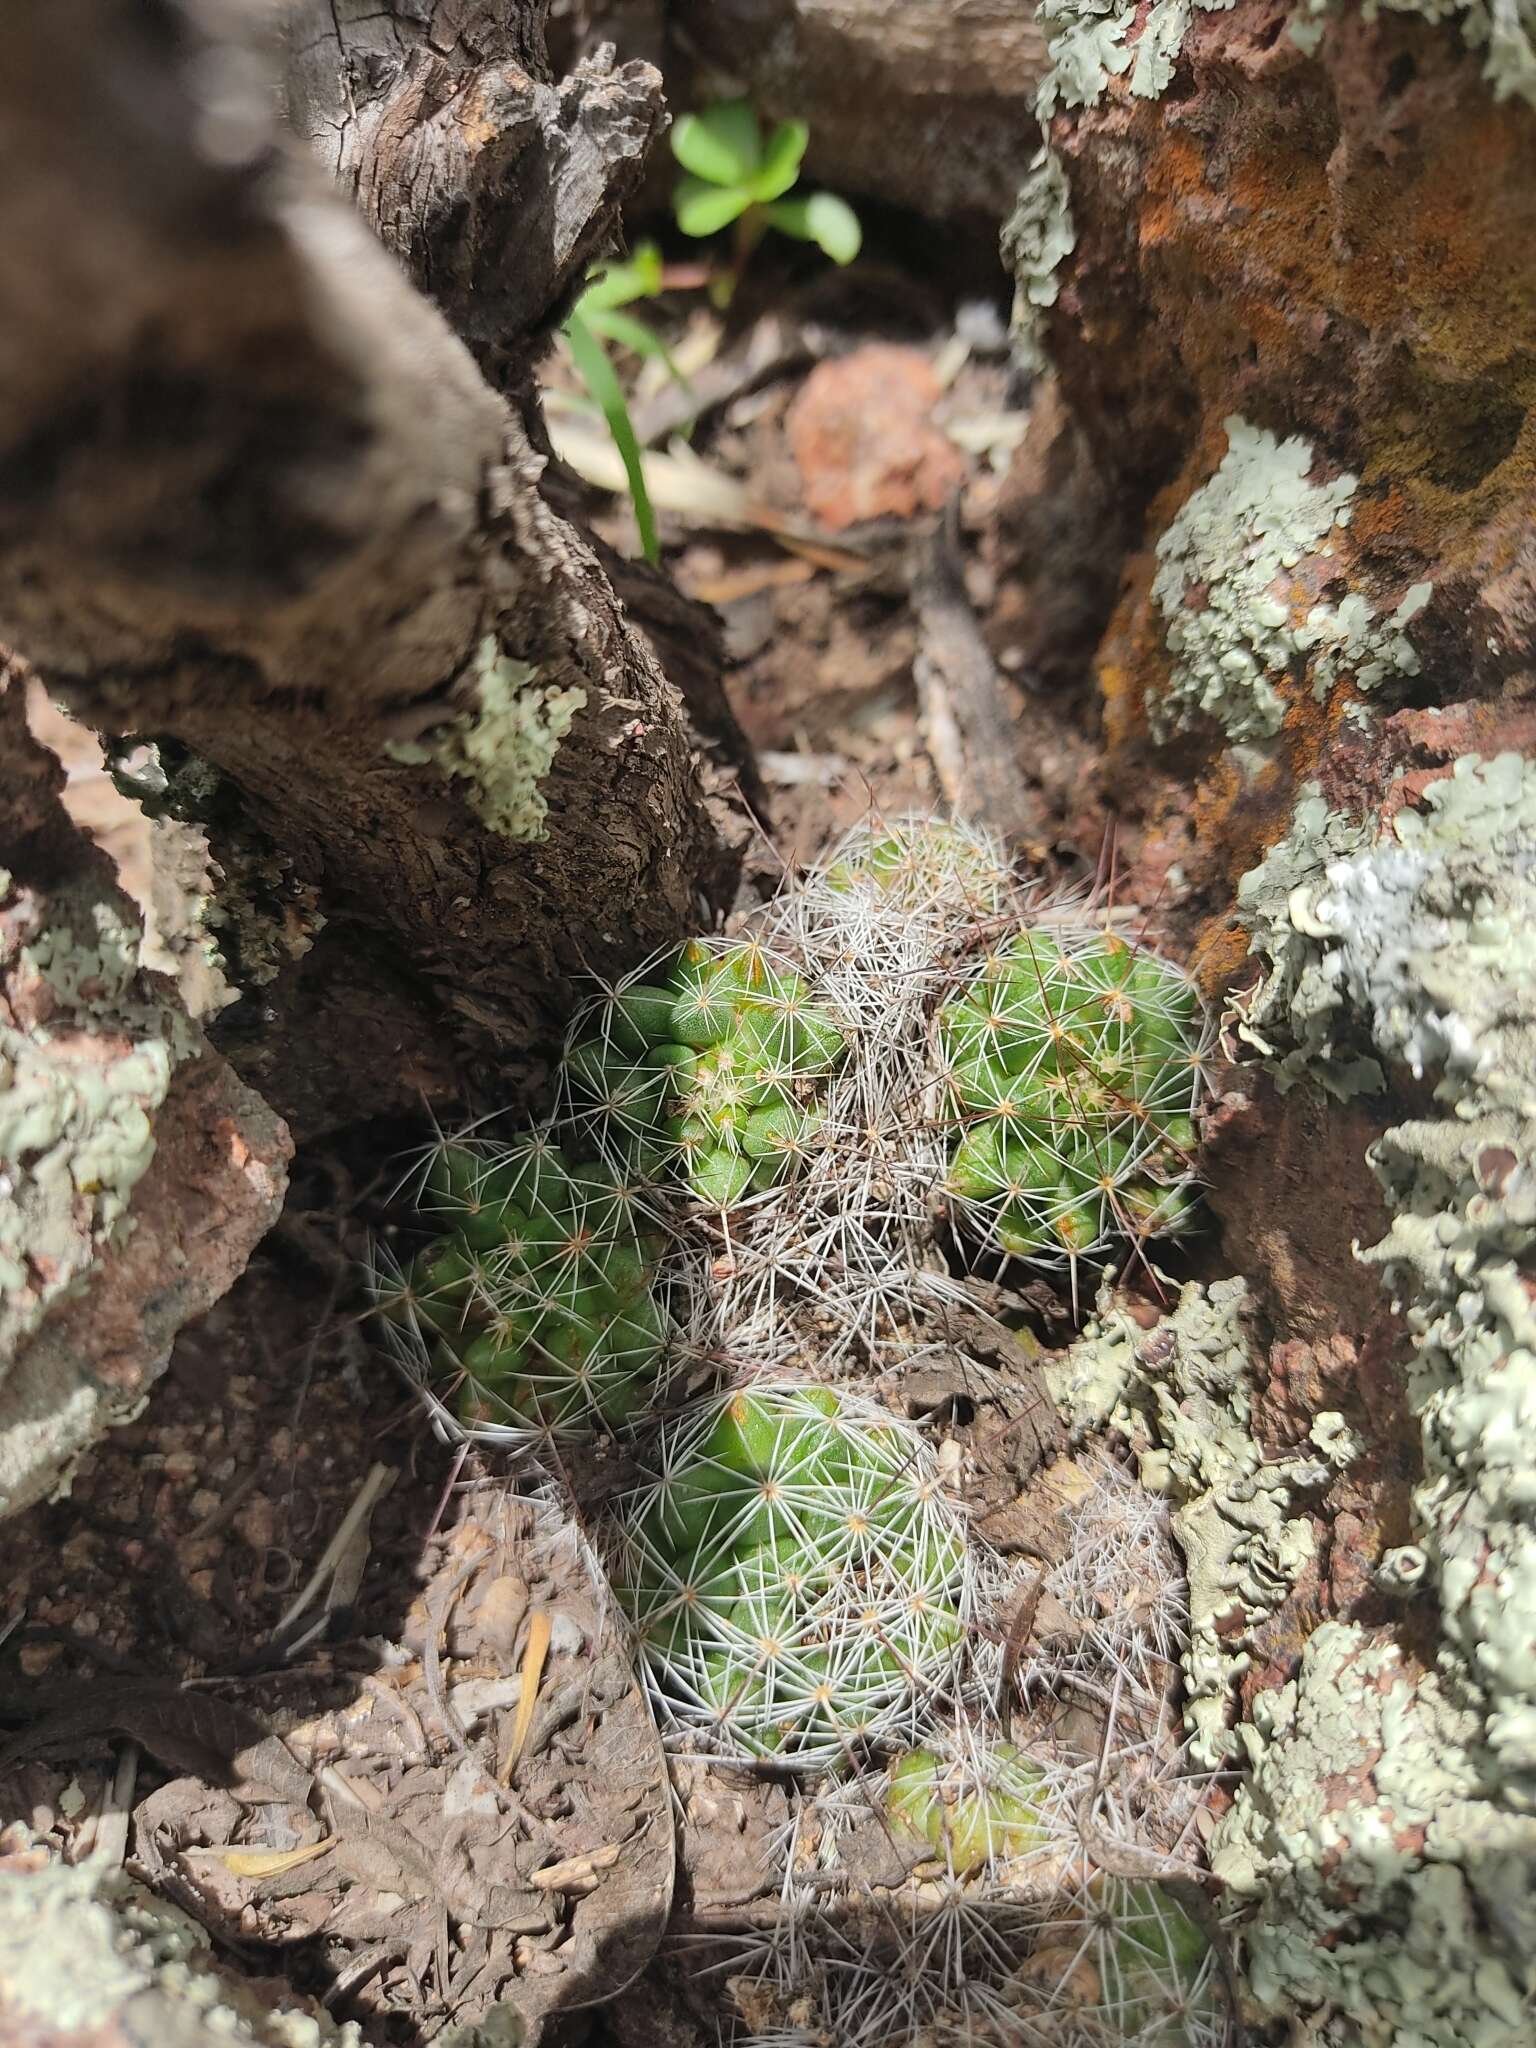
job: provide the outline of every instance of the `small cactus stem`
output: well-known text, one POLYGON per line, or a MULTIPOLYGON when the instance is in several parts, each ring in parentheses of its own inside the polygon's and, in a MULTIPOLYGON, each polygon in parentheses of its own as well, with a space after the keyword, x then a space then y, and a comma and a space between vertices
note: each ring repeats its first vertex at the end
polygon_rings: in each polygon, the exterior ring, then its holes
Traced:
POLYGON ((442 1233, 403 1268, 391 1250, 375 1245, 370 1286, 395 1361, 420 1390, 438 1432, 522 1449, 622 1428, 655 1401, 668 1371, 669 1323, 654 1284, 661 1239, 647 1228, 645 1209, 634 1188, 603 1165, 575 1162, 546 1127, 508 1146, 474 1129, 461 1138, 436 1137, 409 1169, 419 1213, 442 1233))
POLYGON ((974 1571, 960 1520, 940 1491, 931 1452, 916 1432, 874 1405, 818 1385, 762 1381, 697 1405, 660 1432, 648 1481, 621 1505, 611 1567, 617 1596, 633 1622, 659 1710, 677 1735, 691 1731, 725 1752, 818 1767, 840 1760, 857 1745, 921 1725, 934 1702, 957 1683, 971 1614, 974 1571))
POLYGON ((1122 1242, 1139 1251, 1148 1238, 1186 1229, 1191 1214, 1190 1152, 1209 1030, 1188 978, 1170 964, 1092 922, 1074 933, 1060 920, 1055 935, 1028 925, 1006 945, 984 956, 966 987, 947 1001, 937 1019, 946 1057, 951 1145, 948 1186, 958 1214, 983 1240, 1014 1257, 1076 1269, 1078 1262, 1101 1260, 1122 1242))

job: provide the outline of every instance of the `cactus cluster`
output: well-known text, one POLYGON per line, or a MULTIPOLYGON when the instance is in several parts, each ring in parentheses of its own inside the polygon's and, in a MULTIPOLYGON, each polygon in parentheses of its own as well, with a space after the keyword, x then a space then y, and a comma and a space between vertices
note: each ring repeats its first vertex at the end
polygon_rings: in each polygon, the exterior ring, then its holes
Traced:
POLYGON ((964 989, 943 1005, 938 1016, 950 1125, 949 1193, 999 1250, 1033 1260, 1091 1255, 1116 1240, 1178 1235, 1192 1223, 1191 1160, 1201 1060, 1197 997, 1181 970, 1107 931, 1071 935, 1024 930, 988 955, 964 989))
POLYGON ((916 818, 859 827, 845 837, 818 875, 826 889, 839 896, 860 891, 872 892, 889 911, 900 910, 926 917, 990 916, 1000 909, 1009 881, 1007 864, 992 839, 957 822, 916 818))
POLYGON ((752 1191, 775 1186, 808 1157, 816 1143, 823 1080, 843 1057, 844 1041, 835 1016, 814 1000, 800 971, 751 937, 737 941, 693 940, 659 970, 624 984, 581 1023, 564 1060, 574 1104, 604 1155, 626 1170, 649 1174, 671 1168, 698 1201, 716 1209, 731 1209, 752 1191))
POLYGON ((842 1382, 856 1365, 876 1373, 928 1342, 932 1307, 969 1296, 961 1264, 977 1243, 1046 1266, 1184 1227, 1203 1043, 1198 1002, 1181 973, 1072 906, 1020 894, 999 848, 960 825, 863 827, 729 939, 692 941, 605 992, 572 1029, 553 1122, 512 1145, 473 1136, 434 1144, 414 1188, 430 1243, 374 1280, 390 1340, 450 1430, 517 1444, 622 1432, 627 1486, 597 1511, 585 1532, 629 1627, 657 1716, 672 1744, 795 1772, 779 1922, 765 1935, 745 2038, 897 2044, 1026 2039, 1179 2048, 1216 2039, 1211 1962, 1198 1929, 1154 1890, 1086 1869, 1077 1820, 1086 1809, 1164 1855, 1188 1826, 1191 1782, 1167 1754, 1166 1683, 1186 1622, 1164 1536, 1167 1515, 1111 1460, 1098 1475, 1080 1458, 1068 1554, 1035 1585, 967 1534, 927 1436, 842 1382), (1101 1788, 1101 1757, 1072 1750, 1062 1707, 1110 1701, 1105 1749, 1140 1758, 1134 1817, 1101 1788), (1057 1635, 1010 1663, 1007 1633, 1029 1587, 1050 1603, 1057 1635), (860 1906, 859 1871, 896 1848, 911 1874, 877 1913, 860 1906), (683 1362, 700 1394, 667 1408, 668 1366, 683 1362))
POLYGON ((621 1506, 610 1578, 631 1622, 663 1716, 737 1753, 811 1763, 836 1761, 857 1744, 912 1727, 955 1680, 972 1600, 973 1569, 962 1526, 940 1490, 931 1452, 917 1433, 867 1402, 821 1386, 766 1381, 697 1405, 662 1431, 649 1477, 621 1506))
POLYGON ((1095 1981, 1082 1987, 1083 1999, 1110 2038, 1135 2042, 1138 2048, 1198 2048, 1199 2043, 1220 2041, 1226 2033, 1226 2016, 1210 1939, 1166 1889, 1102 1875, 1091 1885, 1088 1903, 1096 1938, 1089 1952, 1095 1981))
POLYGON ((439 1387, 462 1423, 494 1432, 571 1437, 621 1425, 654 1404, 665 1357, 668 1326, 654 1286, 661 1239, 647 1227, 635 1191, 603 1164, 577 1164, 548 1133, 507 1145, 474 1138, 433 1144, 419 1173, 418 1209, 441 1233, 404 1265, 375 1273, 374 1292, 398 1354, 419 1380, 439 1387))

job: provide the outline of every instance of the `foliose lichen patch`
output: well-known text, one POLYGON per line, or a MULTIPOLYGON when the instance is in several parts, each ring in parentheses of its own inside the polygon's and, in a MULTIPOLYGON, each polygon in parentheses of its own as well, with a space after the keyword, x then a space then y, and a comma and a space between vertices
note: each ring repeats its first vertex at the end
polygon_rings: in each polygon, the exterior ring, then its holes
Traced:
POLYGON ((1150 1334, 1105 1294, 1095 1319, 1051 1375, 1053 1392, 1076 1432, 1114 1426, 1136 1447, 1142 1484, 1177 1501, 1173 1527, 1185 1558, 1189 1585, 1190 1637, 1183 1659, 1186 1678, 1186 1721, 1195 1760, 1214 1768, 1235 1754, 1238 1740, 1228 1725, 1233 1688, 1250 1663, 1252 1628, 1280 1607, 1316 1547, 1312 1524, 1295 1506, 1297 1495, 1328 1481, 1333 1462, 1348 1461, 1354 1446, 1332 1415, 1317 1418, 1318 1457, 1268 1458, 1252 1432, 1253 1373, 1245 1282, 1235 1278, 1205 1287, 1189 1282, 1171 1313, 1150 1334))
POLYGON ((1218 1871, 1268 1888, 1252 1950, 1255 1988, 1269 2005, 1327 1998, 1376 2041, 1410 2038, 1440 2048, 1500 2048, 1528 2038, 1536 1907, 1527 1877, 1536 1843, 1536 1321, 1529 1281, 1536 1235, 1536 766, 1510 755, 1465 758, 1390 824, 1340 820, 1310 792, 1298 807, 1286 845, 1244 880, 1243 900, 1272 971, 1253 1012, 1295 1079, 1315 1055, 1322 1077, 1336 1083, 1339 1049, 1353 1043, 1430 1079, 1443 1112, 1390 1127, 1369 1153, 1393 1218, 1385 1238, 1359 1256, 1381 1267, 1414 1342, 1406 1392, 1421 1425, 1425 1478, 1413 1495, 1414 1539, 1381 1561, 1380 1582, 1405 1592, 1427 1584, 1438 1593, 1441 1639, 1434 1677, 1413 1674, 1398 1650, 1337 1627, 1313 1635, 1297 1683, 1257 1703, 1246 1742, 1254 1775, 1212 1851, 1218 1871))
POLYGON ((1035 157, 1002 234, 1002 255, 1016 282, 1013 327, 1016 352, 1024 368, 1038 372, 1047 368, 1040 332, 1042 314, 1059 296, 1059 266, 1076 244, 1067 177, 1059 155, 1046 146, 1035 157))
POLYGON ((1361 689, 1371 689, 1391 674, 1414 675, 1420 662, 1405 629, 1431 595, 1429 584, 1415 585, 1385 619, 1362 593, 1350 592, 1335 604, 1318 593, 1336 574, 1331 565, 1350 519, 1357 478, 1348 474, 1318 481, 1316 453, 1300 435, 1283 439, 1234 415, 1225 422, 1229 450, 1209 481, 1194 492, 1157 542, 1158 569, 1152 587, 1172 664, 1168 688, 1149 710, 1154 735, 1163 740, 1203 716, 1216 720, 1232 742, 1269 739, 1279 730, 1287 705, 1278 684, 1307 675, 1319 699, 1346 672, 1361 689))
POLYGON ((98 1249, 124 1223, 132 1191, 155 1155, 153 1117, 169 1088, 173 1070, 199 1040, 184 1011, 140 972, 140 934, 111 903, 83 890, 43 899, 0 873, 0 972, 9 998, 0 1031, 0 1360, 9 1359, 61 1294, 85 1275, 98 1249))
POLYGON ((438 726, 423 741, 391 742, 386 749, 392 758, 405 764, 435 763, 445 775, 468 783, 468 801, 490 830, 512 841, 538 841, 545 837, 548 805, 541 786, 576 715, 588 702, 585 689, 535 685, 536 669, 503 653, 495 635, 487 635, 478 647, 474 663, 475 707, 438 726))
POLYGON ((1238 1895, 1258 1902, 1243 1941, 1253 2001, 1265 2014, 1320 2009, 1327 2016, 1320 2039, 1421 2048, 1515 2048, 1529 2039, 1533 1928, 1528 1873, 1536 1844, 1536 1822, 1500 1811, 1482 1797, 1474 1754, 1477 1716, 1455 1700, 1455 1683, 1416 1671, 1398 1647, 1349 1624, 1327 1621, 1308 1640, 1297 1679, 1255 1699, 1251 1721, 1240 1728, 1250 1769, 1210 1844, 1211 1869, 1238 1895))
MULTIPOLYGON (((1184 41, 1197 11, 1222 11, 1232 0, 1156 0, 1144 13, 1136 0, 1043 0, 1035 16, 1045 36, 1048 64, 1036 93, 1035 113, 1047 135, 1052 116, 1098 105, 1114 80, 1124 77, 1131 96, 1159 99, 1171 84, 1184 41)), ((1025 367, 1042 368, 1045 360, 1040 331, 1044 312, 1059 296, 1055 273, 1075 245, 1068 182, 1061 160, 1048 141, 1030 172, 1004 236, 1004 260, 1013 266, 1020 287, 1014 303, 1014 333, 1025 367)), ((1482 55, 1482 70, 1496 101, 1518 96, 1536 107, 1536 0, 1365 0, 1360 10, 1368 20, 1383 12, 1418 16, 1432 24, 1455 22, 1468 48, 1482 55)), ((1315 52, 1341 0, 1300 0, 1289 29, 1293 42, 1308 54, 1315 52)))
POLYGON ((185 1915, 101 1866, 54 1864, 39 1872, 0 1874, 0 2031, 7 2039, 124 2038, 116 2024, 134 2003, 148 2026, 159 2022, 177 2029, 177 2039, 223 2040, 237 2048, 359 2048, 361 2038, 355 2021, 341 2025, 301 2010, 276 2010, 223 1979, 208 1966, 206 1938, 185 1915))
MULTIPOLYGON (((1536 7, 1531 0, 1365 0, 1360 10, 1368 21, 1383 12, 1418 16, 1430 23, 1455 22, 1468 48, 1483 55, 1482 72, 1497 101, 1516 95, 1536 106, 1536 7)), ((1301 0, 1289 29, 1295 43, 1310 54, 1321 42, 1328 16, 1338 11, 1338 0, 1301 0)))

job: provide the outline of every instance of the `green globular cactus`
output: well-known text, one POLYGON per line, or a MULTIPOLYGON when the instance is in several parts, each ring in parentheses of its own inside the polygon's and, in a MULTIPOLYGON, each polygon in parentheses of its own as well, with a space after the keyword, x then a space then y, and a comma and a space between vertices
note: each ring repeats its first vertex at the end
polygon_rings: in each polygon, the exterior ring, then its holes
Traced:
POLYGON ((839 895, 864 890, 876 893, 895 909, 951 915, 968 909, 985 916, 998 910, 1010 879, 1007 860, 990 835, 953 821, 913 818, 856 827, 841 840, 819 876, 824 886, 839 895))
POLYGON ((802 973, 754 940, 724 941, 691 940, 665 967, 624 984, 580 1026, 564 1062, 572 1105, 605 1157, 624 1170, 649 1175, 670 1167, 701 1203, 724 1210, 788 1177, 816 1146, 821 1085, 844 1056, 844 1039, 835 1017, 813 998, 802 973))
POLYGON ((1100 1877, 1092 1888, 1091 1905, 1097 1939, 1091 1954, 1098 1981, 1096 2022, 1112 2038, 1136 2043, 1136 2048, 1200 2048, 1221 2041, 1226 2031, 1225 2009, 1211 1945, 1206 1933, 1166 1891, 1154 1885, 1100 1877))
POLYGON ((611 1579, 632 1622, 658 1705, 675 1726, 698 1731, 717 1748, 814 1767, 837 1759, 858 1741, 918 1729, 925 1710, 950 1687, 958 1668, 976 1570, 958 1516, 940 1490, 932 1454, 917 1433, 872 1404, 822 1387, 768 1382, 705 1401, 663 1432, 653 1477, 623 1503, 611 1579))
POLYGON ((459 1422, 474 1430, 572 1437, 622 1425, 654 1399, 666 1352, 668 1325, 652 1287, 660 1240, 646 1229, 636 1194, 605 1165, 576 1163, 545 1133, 508 1146, 477 1139, 438 1142, 426 1160, 418 1207, 443 1233, 399 1270, 375 1275, 374 1296, 408 1369, 453 1401, 459 1422))
POLYGON ((1189 1163, 1195 1137, 1192 1117, 1200 1086, 1202 1020, 1197 995, 1182 970, 1104 930, 1083 935, 1029 930, 989 956, 969 986, 939 1011, 951 1140, 947 1187, 958 1206, 996 1247, 1014 1256, 1041 1260, 1092 1255, 1117 1240, 1175 1236, 1189 1229, 1195 1214, 1189 1163))
POLYGON ((1050 1787, 1046 1774, 1011 1741, 974 1739, 946 1746, 913 1749, 893 1764, 885 1800, 886 1814, 895 1831, 926 1842, 954 1875, 961 1876, 1016 1860, 1045 1845, 1052 1838, 1046 1815, 1050 1787))

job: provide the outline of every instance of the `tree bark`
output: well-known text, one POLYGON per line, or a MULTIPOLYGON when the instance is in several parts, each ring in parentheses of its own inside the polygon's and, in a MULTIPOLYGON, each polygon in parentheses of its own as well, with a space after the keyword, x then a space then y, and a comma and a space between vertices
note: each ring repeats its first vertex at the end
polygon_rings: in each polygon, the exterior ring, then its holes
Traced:
POLYGON ((266 54, 227 32, 232 9, 196 0, 19 0, 0 28, 0 626, 59 695, 102 732, 150 734, 191 749, 227 777, 214 850, 235 880, 275 859, 305 903, 302 956, 230 1022, 227 1039, 245 1074, 304 1131, 454 1091, 466 1063, 502 1063, 552 1039, 580 968, 612 971, 688 929, 730 886, 734 848, 719 773, 698 759, 684 705, 624 616, 590 549, 540 499, 541 454, 463 343, 400 271, 437 290, 493 376, 517 390, 539 333, 604 235, 659 113, 659 82, 642 67, 587 73, 560 90, 538 78, 538 5, 297 6, 288 10, 289 104, 396 254, 393 261, 309 157, 274 131, 266 54))

